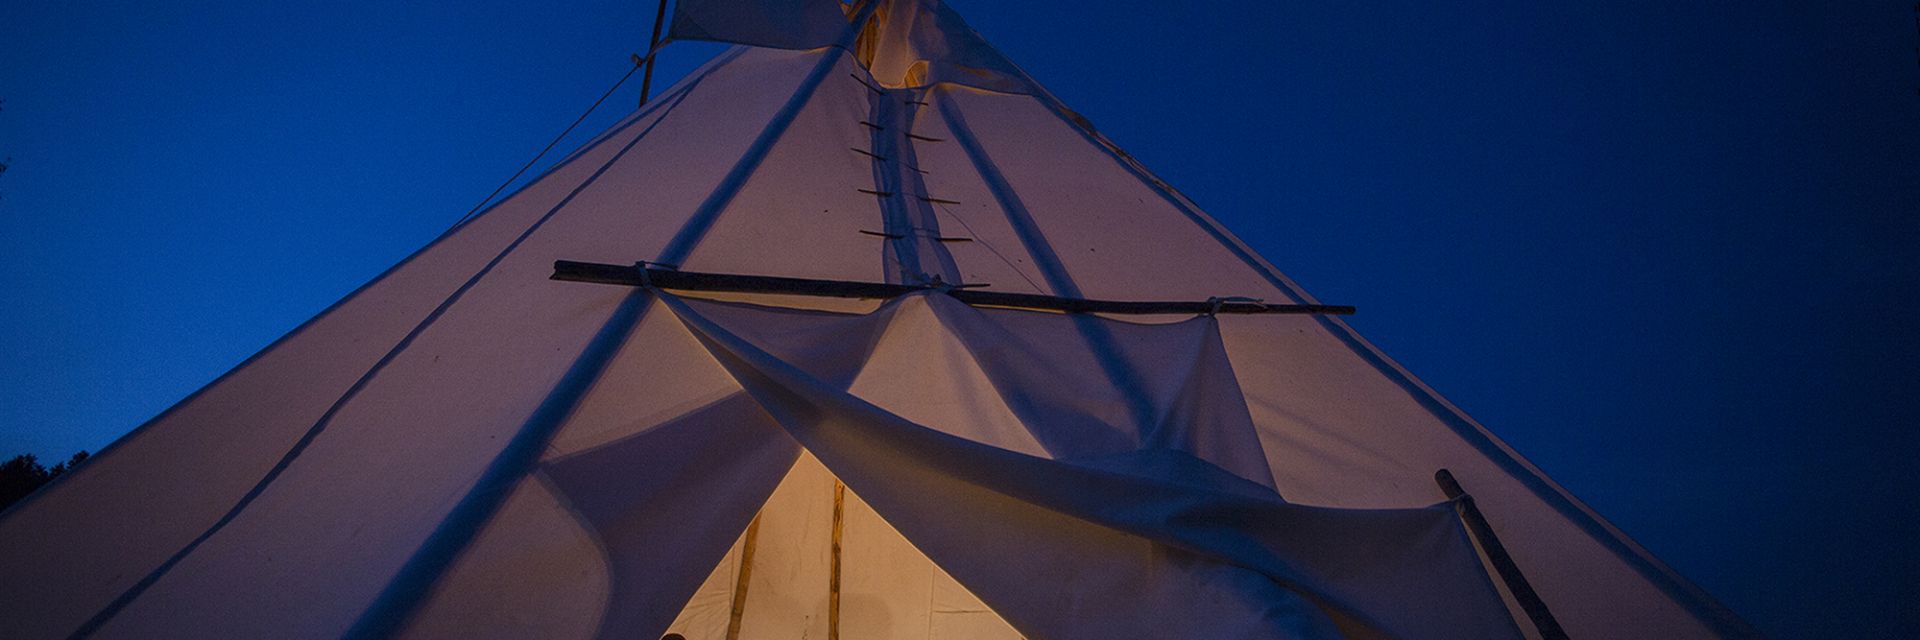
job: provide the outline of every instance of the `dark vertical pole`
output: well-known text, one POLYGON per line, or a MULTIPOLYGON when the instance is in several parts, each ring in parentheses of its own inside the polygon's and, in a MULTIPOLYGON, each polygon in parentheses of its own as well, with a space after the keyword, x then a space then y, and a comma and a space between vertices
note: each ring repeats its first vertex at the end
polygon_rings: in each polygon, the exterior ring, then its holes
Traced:
POLYGON ((655 57, 660 41, 668 0, 660 0, 658 7, 647 54, 639 103, 641 107, 645 105, 650 95, 651 77, 653 73, 655 57))
POLYGON ((1441 469, 1435 473, 1435 479, 1445 495, 1456 503, 1457 509, 1468 529, 1495 570, 1521 608, 1528 616, 1544 640, 1567 640, 1568 636, 1549 611, 1546 604, 1528 582, 1473 501, 1447 469, 1441 469))
POLYGON ((746 531, 741 551, 739 568, 732 597, 726 640, 738 640, 742 627, 746 599, 751 580, 751 574, 761 518, 763 514, 756 514, 746 531))
POLYGON ((839 640, 842 575, 842 547, 845 512, 845 485, 836 477, 834 487, 834 497, 830 546, 831 558, 827 640, 839 640))

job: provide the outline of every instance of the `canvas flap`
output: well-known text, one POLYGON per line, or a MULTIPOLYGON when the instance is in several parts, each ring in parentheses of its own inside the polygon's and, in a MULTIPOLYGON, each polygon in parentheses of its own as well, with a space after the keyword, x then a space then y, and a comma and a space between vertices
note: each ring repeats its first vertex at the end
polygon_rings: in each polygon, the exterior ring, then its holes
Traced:
MULTIPOLYGON (((1449 504, 1413 509, 1338 509, 1289 504, 1270 488, 1213 463, 1223 452, 1179 437, 1159 435, 1163 421, 1119 419, 1108 425, 1132 443, 1110 449, 1100 445, 1049 458, 994 447, 959 432, 917 424, 862 397, 761 345, 793 331, 794 312, 661 296, 662 300, 781 427, 925 553, 1025 634, 1050 638, 1175 637, 1519 637, 1449 504)), ((996 337, 981 328, 1017 316, 1022 322, 1055 322, 1086 339, 1085 323, 1102 324, 1107 335, 1078 341, 1087 350, 1121 353, 1153 343, 1187 345, 1190 355, 1135 374, 1179 382, 1144 411, 1180 422, 1209 422, 1208 411, 1245 412, 1215 403, 1231 380, 1199 385, 1196 378, 1229 374, 1223 351, 1208 349, 1211 318, 1161 325, 1136 325, 1087 317, 969 308, 937 294, 907 296, 871 316, 876 323, 901 322, 903 306, 932 305, 935 318, 972 317, 946 326, 970 345, 996 337)), ((1067 425, 1067 442, 1099 441, 1077 433, 1101 422, 1101 413, 1126 409, 1061 399, 1019 401, 1022 422, 1043 443, 1060 435, 1054 425, 1067 425)), ((1077 389, 1107 384, 1111 370, 1073 371, 1050 369, 1047 375, 1082 378, 1029 393, 1074 395, 1077 389)), ((990 378, 1006 368, 985 364, 1014 352, 981 359, 990 378)), ((1017 357, 1050 360, 1046 347, 1017 357)), ((836 345, 865 349, 861 340, 838 340, 836 345)))

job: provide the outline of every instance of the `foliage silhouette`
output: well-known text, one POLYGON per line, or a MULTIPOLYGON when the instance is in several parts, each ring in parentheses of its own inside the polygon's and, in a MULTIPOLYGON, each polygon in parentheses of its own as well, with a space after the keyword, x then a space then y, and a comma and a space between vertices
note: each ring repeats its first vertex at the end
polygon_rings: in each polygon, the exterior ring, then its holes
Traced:
POLYGON ((83 450, 70 457, 67 461, 56 464, 50 468, 43 466, 33 454, 21 454, 0 464, 0 511, 4 509, 60 476, 76 468, 89 458, 89 453, 83 450))

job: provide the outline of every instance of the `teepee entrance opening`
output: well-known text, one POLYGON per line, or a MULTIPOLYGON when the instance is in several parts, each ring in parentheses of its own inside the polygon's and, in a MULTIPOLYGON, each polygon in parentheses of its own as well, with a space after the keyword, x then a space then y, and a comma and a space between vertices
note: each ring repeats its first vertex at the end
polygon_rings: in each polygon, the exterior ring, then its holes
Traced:
POLYGON ((895 638, 903 640, 1013 640, 1023 637, 996 613, 922 553, 810 455, 802 455, 752 522, 667 628, 691 640, 740 640, 760 638, 895 638))

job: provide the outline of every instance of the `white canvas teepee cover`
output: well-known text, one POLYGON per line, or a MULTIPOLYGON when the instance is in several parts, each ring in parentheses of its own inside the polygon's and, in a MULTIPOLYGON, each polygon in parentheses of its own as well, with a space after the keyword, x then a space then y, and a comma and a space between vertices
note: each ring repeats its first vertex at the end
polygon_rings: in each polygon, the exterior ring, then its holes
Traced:
POLYGON ((1431 477, 1445 467, 1461 480, 1560 625, 1576 638, 1752 636, 1753 632, 1331 316, 1107 316, 966 307, 936 288, 883 302, 756 294, 724 303, 650 289, 548 280, 554 260, 669 263, 684 270, 910 284, 988 284, 997 291, 1118 300, 1201 300, 1224 295, 1312 303, 1297 286, 1046 93, 935 0, 885 0, 848 7, 833 0, 681 1, 672 36, 739 43, 510 198, 453 230, 0 519, 0 615, 20 637, 655 637, 670 630, 694 638, 1510 637, 1539 634, 1504 581, 1496 580, 1431 477))

